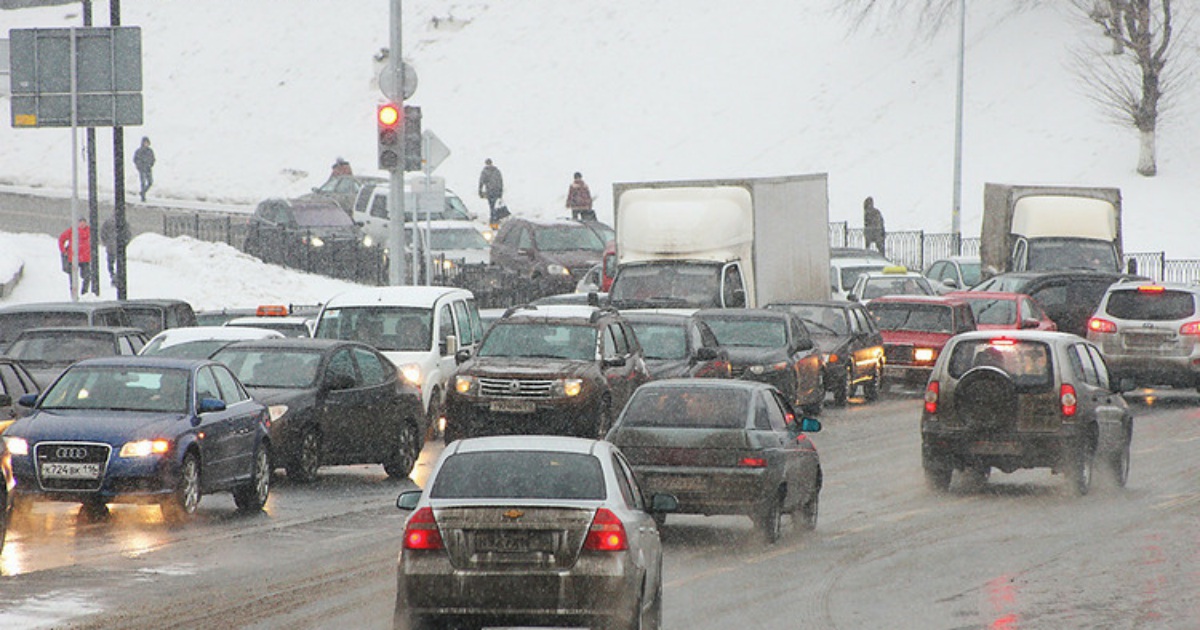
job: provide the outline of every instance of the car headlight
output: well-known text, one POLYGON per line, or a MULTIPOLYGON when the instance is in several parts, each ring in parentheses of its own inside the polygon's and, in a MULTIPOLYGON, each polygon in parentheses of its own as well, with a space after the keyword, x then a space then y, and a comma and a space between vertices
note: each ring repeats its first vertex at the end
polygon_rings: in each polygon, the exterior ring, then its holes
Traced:
POLYGON ((490 243, 493 239, 495 235, 495 232, 489 228, 490 229, 485 229, 480 231, 485 240, 490 243))
POLYGON ((28 444, 25 439, 17 437, 3 437, 8 450, 13 455, 28 455, 28 444))
POLYGON ((404 380, 417 387, 421 386, 422 375, 420 365, 413 363, 404 365, 400 368, 400 372, 404 380))
POLYGON ((455 391, 464 395, 472 395, 476 392, 478 383, 475 377, 466 375, 459 375, 455 377, 455 391))
POLYGON ((559 379, 553 383, 551 395, 558 397, 574 397, 579 395, 582 391, 583 379, 559 379))
POLYGON ((913 354, 913 358, 914 362, 923 363, 928 363, 933 362, 936 357, 936 350, 932 348, 921 348, 919 347, 914 349, 913 354))
POLYGON ((764 365, 755 365, 749 366, 748 370, 752 373, 757 375, 765 373, 786 370, 789 364, 785 361, 764 365))
POLYGON ((370 235, 365 235, 362 240, 362 245, 365 247, 371 247, 374 243, 374 242, 370 235))
POLYGON ((558 264, 552 263, 547 266, 547 273, 550 275, 565 275, 569 276, 570 274, 569 270, 565 266, 558 264))
POLYGON ((270 420, 273 423, 277 421, 285 415, 289 409, 287 405, 279 404, 269 406, 268 409, 270 420))
POLYGON ((324 241, 318 236, 312 236, 308 242, 310 246, 315 247, 321 247, 324 245, 324 241))
POLYGON ((118 455, 123 458, 134 458, 165 454, 170 450, 171 442, 165 439, 156 439, 152 440, 142 440, 124 443, 118 455))
POLYGON ((456 265, 455 261, 450 259, 443 259, 441 262, 442 269, 445 271, 449 271, 455 269, 456 265))

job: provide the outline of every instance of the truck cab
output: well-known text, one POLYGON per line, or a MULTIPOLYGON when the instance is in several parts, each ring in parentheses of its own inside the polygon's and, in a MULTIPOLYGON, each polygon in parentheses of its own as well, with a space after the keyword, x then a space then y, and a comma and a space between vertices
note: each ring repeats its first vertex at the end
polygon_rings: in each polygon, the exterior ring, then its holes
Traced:
POLYGON ((746 306, 745 282, 740 261, 723 262, 698 260, 632 262, 622 265, 610 288, 610 302, 619 309, 659 308, 688 309, 712 308, 716 307, 735 308, 746 306))
POLYGON ((995 184, 986 184, 984 218, 980 252, 985 271, 990 274, 1008 271, 1051 271, 1080 269, 1107 272, 1120 272, 1122 264, 1120 191, 1108 188, 1022 187, 995 184))

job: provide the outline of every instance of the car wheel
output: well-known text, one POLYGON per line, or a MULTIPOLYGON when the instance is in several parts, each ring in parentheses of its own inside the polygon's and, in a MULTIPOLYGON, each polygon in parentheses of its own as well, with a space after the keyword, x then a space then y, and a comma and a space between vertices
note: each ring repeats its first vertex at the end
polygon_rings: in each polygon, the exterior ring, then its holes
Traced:
POLYGON ((400 479, 407 478, 411 473, 419 457, 421 449, 420 431, 414 423, 406 420, 402 424, 395 449, 394 459, 384 463, 384 469, 388 476, 394 479, 400 479))
POLYGON ((802 412, 807 416, 818 416, 822 412, 826 389, 823 370, 819 370, 818 375, 818 382, 812 395, 816 397, 816 401, 809 401, 801 405, 802 412))
POLYGON ((974 488, 980 488, 985 487, 990 477, 991 467, 989 466, 976 465, 968 467, 964 471, 966 484, 974 488))
POLYGON ((814 489, 810 498, 801 505, 795 515, 795 519, 801 529, 808 531, 812 531, 816 529, 819 512, 819 505, 820 483, 814 489))
POLYGON ((314 428, 308 428, 302 433, 297 451, 287 466, 286 471, 289 479, 297 482, 308 483, 316 479, 321 457, 321 436, 314 428))
POLYGON ((936 463, 927 461, 924 465, 924 474, 927 486, 932 490, 936 492, 946 492, 949 488, 952 479, 953 469, 936 463))
POLYGON ((864 398, 869 401, 877 401, 883 388, 883 381, 882 366, 877 363, 874 368, 872 378, 862 384, 864 398))
POLYGON ((612 426, 612 401, 610 396, 606 394, 602 397, 600 405, 592 431, 591 435, 586 435, 581 436, 600 439, 604 439, 607 433, 612 426))
POLYGON ((782 510, 780 497, 776 496, 771 499, 766 505, 762 507, 760 513, 755 516, 755 522, 765 543, 770 544, 777 542, 780 536, 782 525, 782 510))
POLYGON ((854 387, 852 375, 853 371, 852 367, 848 365, 839 381, 835 386, 833 392, 833 401, 836 406, 845 406, 852 395, 852 391, 854 387))
POLYGON ((1091 485, 1095 450, 1093 442, 1085 437, 1081 442, 1074 446, 1066 456, 1067 464, 1067 478, 1073 492, 1079 497, 1088 494, 1091 485))
POLYGON ((1127 436, 1126 440, 1119 450, 1111 455, 1110 466, 1114 482, 1119 488, 1124 488, 1127 484, 1131 461, 1131 441, 1127 436))
POLYGON ((640 626, 641 630, 659 630, 662 626, 662 587, 661 582, 656 587, 652 602, 649 608, 645 612, 642 618, 640 626))
POLYGON ((185 455, 180 467, 178 483, 172 495, 161 504, 163 516, 168 522, 176 524, 186 521, 196 512, 200 498, 200 477, 201 473, 199 461, 194 453, 190 452, 185 455))
POLYGON ((235 503, 239 511, 246 513, 258 512, 262 510, 268 498, 270 487, 271 469, 267 450, 264 445, 255 451, 252 477, 249 482, 236 488, 233 493, 235 503))
POLYGON ((440 420, 445 414, 445 403, 442 399, 440 390, 435 389, 431 394, 431 398, 428 415, 428 425, 426 429, 425 441, 431 441, 437 439, 441 434, 440 426, 441 426, 440 420))

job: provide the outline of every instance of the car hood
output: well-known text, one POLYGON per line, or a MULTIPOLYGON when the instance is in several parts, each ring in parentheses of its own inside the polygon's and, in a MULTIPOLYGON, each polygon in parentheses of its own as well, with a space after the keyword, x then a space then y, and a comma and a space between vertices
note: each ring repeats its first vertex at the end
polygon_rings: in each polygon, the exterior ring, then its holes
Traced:
POLYGON ((572 250, 546 251, 542 250, 541 255, 548 261, 553 262, 574 270, 581 267, 588 268, 600 262, 602 258, 602 252, 587 250, 572 250))
POLYGON ((691 364, 688 359, 652 359, 646 358, 644 362, 650 374, 652 380, 671 378, 687 377, 691 364))
POLYGON ((789 359, 788 353, 782 348, 768 348, 737 346, 723 346, 728 353, 731 364, 736 365, 747 365, 773 363, 789 359))
POLYGON ((940 333, 898 330, 899 331, 881 331, 885 344, 916 344, 933 345, 939 347, 943 346, 950 338, 953 335, 949 333, 940 333))
POLYGON ((551 358, 476 357, 462 366, 460 373, 478 376, 501 378, 544 378, 549 379, 579 376, 594 368, 594 362, 551 358))
POLYGON ((173 437, 177 432, 170 427, 186 418, 187 414, 159 412, 143 412, 96 410, 60 410, 50 411, 38 409, 28 416, 17 421, 6 431, 6 435, 23 437, 31 441, 60 440, 84 440, 105 442, 117 446, 129 440, 154 437, 173 437))
POLYGON ((264 405, 288 404, 298 402, 302 399, 306 398, 310 398, 314 395, 315 389, 302 389, 259 387, 253 387, 247 386, 247 390, 252 396, 256 400, 264 405))

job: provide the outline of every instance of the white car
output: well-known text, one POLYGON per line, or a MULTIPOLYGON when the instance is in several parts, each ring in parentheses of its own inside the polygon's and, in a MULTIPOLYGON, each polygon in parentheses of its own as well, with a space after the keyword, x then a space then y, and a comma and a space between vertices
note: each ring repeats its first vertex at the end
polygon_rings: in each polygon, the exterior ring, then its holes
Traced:
POLYGON ((138 354, 142 356, 157 356, 187 358, 207 358, 224 346, 238 341, 283 338, 283 334, 277 331, 263 328, 212 326, 197 326, 172 328, 163 331, 151 338, 138 354))
POLYGON ((847 296, 849 301, 858 301, 865 304, 869 303, 872 299, 886 295, 938 295, 926 277, 919 273, 908 271, 904 266, 889 266, 879 271, 871 271, 860 274, 847 296))
POLYGON ((951 291, 966 290, 982 282, 981 267, 981 259, 977 256, 951 256, 934 262, 925 270, 924 274, 932 282, 934 289, 941 293, 946 293, 951 291))
POLYGON ((880 271, 893 264, 888 260, 877 257, 867 257, 847 256, 845 257, 833 257, 830 261, 831 269, 830 273, 831 291, 832 298, 836 300, 846 300, 860 274, 868 272, 880 271))

